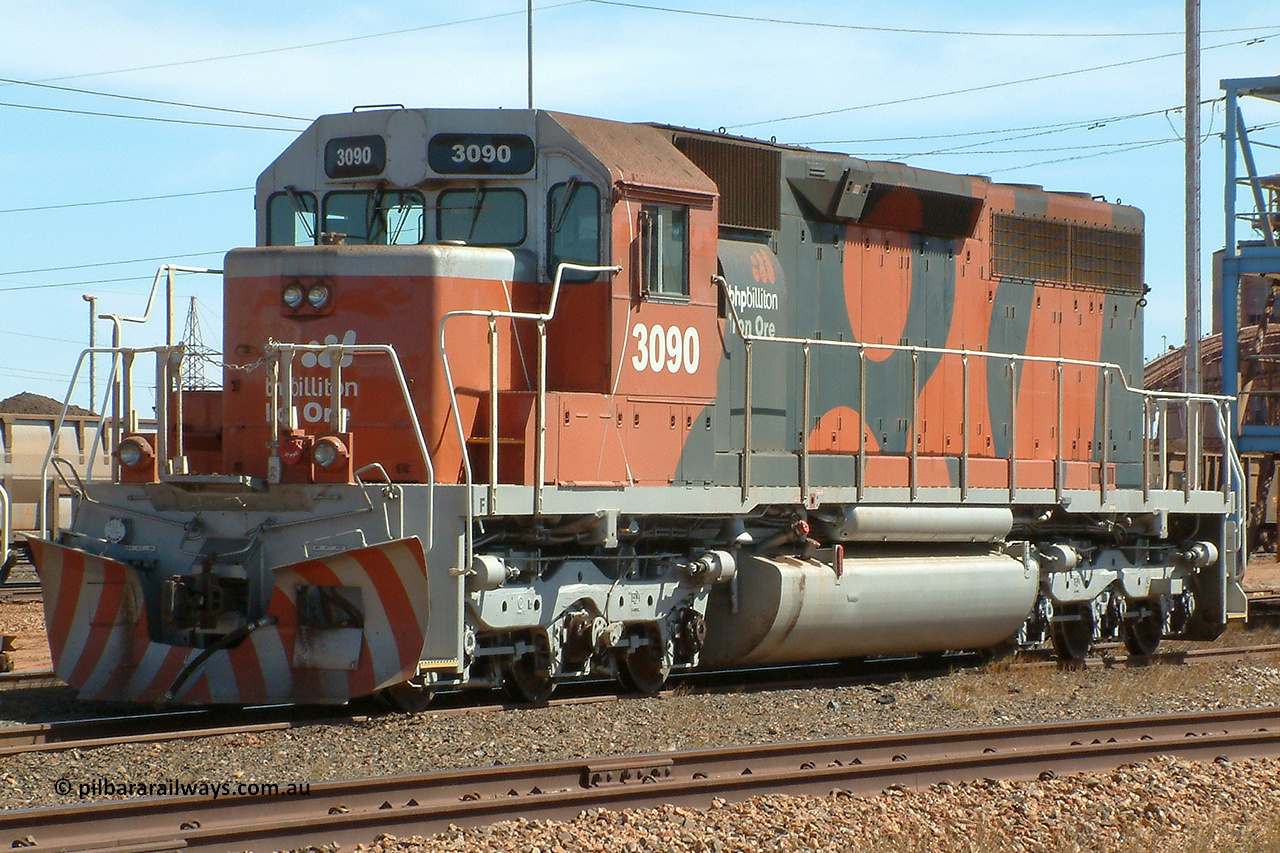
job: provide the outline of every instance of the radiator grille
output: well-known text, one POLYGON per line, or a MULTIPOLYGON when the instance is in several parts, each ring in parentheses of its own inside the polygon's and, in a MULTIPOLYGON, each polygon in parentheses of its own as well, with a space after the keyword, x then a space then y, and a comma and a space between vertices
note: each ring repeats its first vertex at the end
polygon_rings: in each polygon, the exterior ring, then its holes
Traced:
POLYGON ((781 156, 779 151, 763 147, 686 135, 677 135, 673 140, 676 147, 714 181, 720 191, 719 220, 721 225, 764 230, 775 230, 780 226, 781 156))
POLYGON ((1143 236, 1138 233, 1000 214, 992 216, 991 235, 992 272, 994 276, 1083 285, 1130 292, 1141 292, 1143 287, 1143 236))

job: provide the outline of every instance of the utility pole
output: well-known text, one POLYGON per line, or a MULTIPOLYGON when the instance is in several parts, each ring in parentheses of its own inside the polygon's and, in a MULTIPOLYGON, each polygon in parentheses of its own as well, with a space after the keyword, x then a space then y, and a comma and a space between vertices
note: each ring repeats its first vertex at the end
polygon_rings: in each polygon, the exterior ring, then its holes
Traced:
MULTIPOLYGON (((90 351, 96 347, 96 309, 97 297, 83 293, 81 298, 89 304, 89 334, 88 338, 90 351)), ((95 369, 96 354, 90 352, 89 357, 89 412, 96 412, 95 399, 96 380, 95 369)))
POLYGON ((528 109, 532 110, 534 106, 533 60, 533 0, 528 0, 527 7, 527 74, 528 96, 528 109))
MULTIPOLYGON (((1184 391, 1197 394, 1202 388, 1199 343, 1202 326, 1201 314, 1200 233, 1200 67, 1200 0, 1186 0, 1185 14, 1186 24, 1185 66, 1186 72, 1185 105, 1185 193, 1186 237, 1185 257, 1186 271, 1186 340, 1184 372, 1184 391)), ((1223 317, 1224 324, 1237 322, 1236 318, 1223 317)))

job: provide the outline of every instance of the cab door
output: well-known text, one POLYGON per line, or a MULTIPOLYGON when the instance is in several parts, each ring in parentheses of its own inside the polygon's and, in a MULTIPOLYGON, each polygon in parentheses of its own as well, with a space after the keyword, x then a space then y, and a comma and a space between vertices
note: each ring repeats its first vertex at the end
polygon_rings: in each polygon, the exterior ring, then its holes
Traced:
POLYGON ((623 226, 629 251, 613 289, 615 340, 622 340, 620 357, 614 366, 615 395, 626 398, 624 448, 634 482, 661 485, 685 482, 704 483, 711 481, 716 413, 713 406, 721 351, 717 316, 716 253, 717 224, 712 199, 633 188, 615 208, 615 246, 623 226))

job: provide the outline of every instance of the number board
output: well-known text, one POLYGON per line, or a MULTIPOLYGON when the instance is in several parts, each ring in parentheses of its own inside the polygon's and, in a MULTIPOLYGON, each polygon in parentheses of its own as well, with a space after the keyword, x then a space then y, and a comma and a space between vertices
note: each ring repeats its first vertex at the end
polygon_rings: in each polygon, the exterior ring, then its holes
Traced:
POLYGON ((329 139, 325 149, 325 172, 328 177, 336 178, 370 177, 380 175, 386 167, 386 142, 380 135, 329 139))
POLYGON ((518 134, 482 134, 442 133, 432 137, 428 145, 428 165, 438 174, 525 174, 532 170, 535 160, 535 148, 531 137, 518 134))

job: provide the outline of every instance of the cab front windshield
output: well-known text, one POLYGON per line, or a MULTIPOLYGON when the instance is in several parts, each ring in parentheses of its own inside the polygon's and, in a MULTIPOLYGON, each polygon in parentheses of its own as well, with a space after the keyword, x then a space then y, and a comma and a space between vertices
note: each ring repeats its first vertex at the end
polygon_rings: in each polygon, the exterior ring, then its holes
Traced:
POLYGON ((481 246, 515 247, 523 244, 528 236, 528 205, 525 193, 517 188, 478 186, 440 190, 431 210, 423 193, 416 191, 339 190, 324 195, 318 215, 316 195, 291 189, 273 194, 268 202, 267 245, 309 245, 338 242, 357 245, 417 245, 431 240, 481 246))
POLYGON ((516 246, 524 242, 526 234, 526 199, 521 191, 514 189, 491 189, 481 185, 474 188, 441 191, 438 201, 437 238, 442 241, 458 241, 473 245, 496 246, 516 246))
POLYGON ((417 244, 423 241, 425 226, 425 206, 422 194, 417 192, 385 192, 341 191, 329 193, 324 200, 323 231, 332 234, 344 234, 346 244, 397 245, 417 244))

